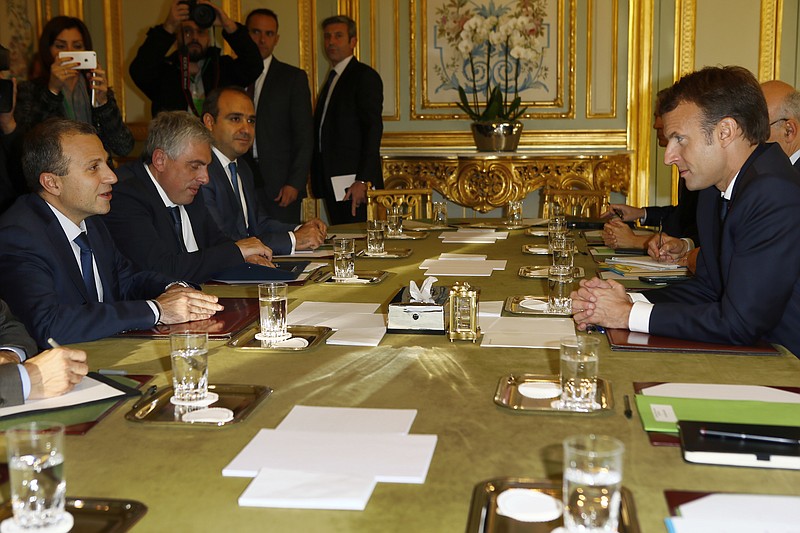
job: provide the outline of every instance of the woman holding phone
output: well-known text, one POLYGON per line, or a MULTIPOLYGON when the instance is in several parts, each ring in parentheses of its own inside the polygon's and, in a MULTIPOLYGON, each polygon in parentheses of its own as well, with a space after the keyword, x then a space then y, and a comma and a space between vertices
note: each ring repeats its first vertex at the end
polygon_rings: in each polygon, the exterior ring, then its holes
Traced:
POLYGON ((56 16, 46 23, 39 39, 39 47, 30 80, 19 84, 18 88, 15 118, 19 127, 26 131, 50 117, 60 117, 88 123, 94 126, 107 152, 122 156, 128 155, 134 145, 134 138, 122 119, 121 114, 108 83, 105 71, 101 68, 80 68, 86 65, 73 53, 93 50, 91 37, 85 23, 76 17, 56 16))

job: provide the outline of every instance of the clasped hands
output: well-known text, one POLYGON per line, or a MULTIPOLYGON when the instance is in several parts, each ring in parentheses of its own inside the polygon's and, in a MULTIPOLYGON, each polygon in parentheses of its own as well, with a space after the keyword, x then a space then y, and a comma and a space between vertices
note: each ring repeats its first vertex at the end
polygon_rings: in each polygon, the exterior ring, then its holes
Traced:
POLYGON ((627 329, 632 303, 623 286, 612 280, 602 280, 598 278, 594 278, 586 280, 580 280, 579 288, 571 293, 573 316, 579 330, 585 331, 589 325, 597 325, 605 327, 627 329))

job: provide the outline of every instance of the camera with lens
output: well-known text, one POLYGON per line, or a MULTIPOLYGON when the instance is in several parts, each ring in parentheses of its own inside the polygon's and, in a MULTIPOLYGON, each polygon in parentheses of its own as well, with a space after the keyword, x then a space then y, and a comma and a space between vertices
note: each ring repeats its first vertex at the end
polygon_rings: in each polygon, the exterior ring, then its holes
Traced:
POLYGON ((199 4, 197 0, 186 0, 179 3, 188 5, 189 9, 189 19, 195 23, 199 28, 204 29, 212 26, 216 18, 216 12, 213 7, 207 4, 199 4))
MULTIPOLYGON (((13 107, 13 82, 10 80, 2 79, 0 82, 0 113, 9 113, 13 107)), ((0 73, 10 70, 10 65, 9 50, 1 45, 0 46, 0 73)))

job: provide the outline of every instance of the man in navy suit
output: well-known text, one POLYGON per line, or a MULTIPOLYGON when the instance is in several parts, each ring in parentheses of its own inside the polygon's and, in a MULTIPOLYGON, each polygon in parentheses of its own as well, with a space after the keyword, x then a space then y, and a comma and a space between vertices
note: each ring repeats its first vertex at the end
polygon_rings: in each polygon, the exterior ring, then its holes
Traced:
POLYGON ((149 328, 158 323, 171 324, 208 318, 221 308, 216 297, 176 284, 176 280, 154 272, 139 271, 119 252, 99 215, 109 212, 115 175, 106 163, 108 156, 91 125, 60 119, 50 119, 35 127, 26 137, 22 161, 26 180, 33 193, 21 197, 0 219, 0 295, 32 335, 41 349, 47 347, 48 337, 64 343, 82 342, 110 336, 123 330, 149 328))
POLYGON ((676 165, 690 190, 701 190, 698 202, 698 228, 702 244, 695 277, 678 285, 629 296, 619 283, 594 279, 580 282, 581 288, 572 294, 574 318, 581 330, 593 324, 697 341, 748 345, 761 341, 779 343, 800 357, 800 249, 795 242, 800 220, 800 179, 778 144, 764 144, 769 136, 768 108, 759 84, 750 72, 740 67, 709 67, 685 76, 672 86, 660 104, 668 143, 664 163, 676 165))
POLYGON ((253 149, 253 156, 257 166, 252 169, 261 175, 264 191, 263 206, 269 216, 285 222, 300 224, 302 198, 305 198, 313 144, 313 123, 310 92, 306 71, 279 61, 272 53, 279 40, 277 15, 270 9, 259 8, 249 12, 245 22, 251 38, 258 47, 263 61, 264 69, 254 84, 253 97, 257 114, 255 143, 253 149))
POLYGON ((800 93, 787 83, 777 80, 772 80, 761 84, 766 100, 769 112, 770 132, 769 142, 775 142, 779 144, 790 159, 795 168, 800 171, 800 93))
POLYGON ((213 139, 199 119, 184 111, 161 112, 152 122, 141 159, 118 169, 117 173, 122 181, 115 186, 111 212, 106 217, 106 222, 120 250, 138 266, 197 283, 205 283, 215 274, 245 262, 271 266, 272 251, 254 236, 234 241, 221 231, 209 213, 201 199, 194 201, 201 188, 209 182, 208 168, 212 161, 211 146, 213 139))
POLYGON ((255 190, 252 170, 242 157, 252 145, 256 115, 252 101, 243 89, 234 86, 213 91, 207 98, 204 106, 203 121, 213 137, 212 162, 209 168, 209 183, 202 187, 201 191, 206 207, 221 230, 230 238, 236 240, 252 236, 257 237, 279 255, 291 254, 296 250, 314 250, 324 242, 326 227, 318 218, 299 226, 269 218, 258 199, 255 190))
POLYGON ((370 182, 376 188, 383 188, 380 146, 383 127, 382 122, 383 86, 379 74, 373 69, 355 59, 353 55, 357 40, 355 22, 347 16, 334 16, 324 20, 322 24, 325 52, 331 64, 331 70, 317 100, 314 118, 314 154, 312 160, 312 186, 315 197, 324 199, 331 224, 366 221, 366 182, 370 182), (338 178, 349 184, 342 199, 335 199, 340 187, 333 187, 338 178))

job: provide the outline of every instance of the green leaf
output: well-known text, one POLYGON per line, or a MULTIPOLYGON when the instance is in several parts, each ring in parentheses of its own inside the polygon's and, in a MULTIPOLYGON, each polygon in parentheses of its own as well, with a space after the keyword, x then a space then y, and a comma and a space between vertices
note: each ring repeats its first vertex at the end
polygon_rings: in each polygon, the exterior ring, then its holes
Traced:
POLYGON ((459 92, 460 102, 457 102, 458 107, 464 111, 471 119, 476 121, 481 119, 480 118, 477 111, 472 109, 465 91, 461 86, 458 89, 459 92))

